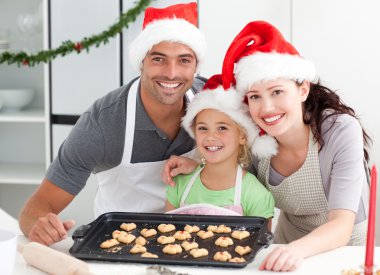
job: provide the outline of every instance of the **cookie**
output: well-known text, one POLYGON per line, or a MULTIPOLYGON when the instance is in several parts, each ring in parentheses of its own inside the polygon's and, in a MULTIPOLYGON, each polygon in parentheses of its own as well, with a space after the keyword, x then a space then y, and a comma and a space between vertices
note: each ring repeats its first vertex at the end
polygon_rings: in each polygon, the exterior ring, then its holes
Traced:
POLYGON ((218 251, 220 252, 216 252, 213 258, 216 261, 227 261, 231 259, 232 258, 231 254, 226 251, 218 251))
POLYGON ((250 233, 249 232, 245 230, 241 231, 237 230, 234 230, 231 235, 231 237, 232 237, 236 239, 241 240, 246 238, 250 236, 250 233))
POLYGON ((195 258, 204 257, 202 256, 207 256, 208 254, 208 250, 204 248, 195 248, 190 251, 190 255, 191 255, 195 258))
POLYGON ((235 257, 233 258, 228 260, 229 262, 240 263, 246 262, 246 260, 244 258, 240 257, 235 257))
POLYGON ((124 231, 114 230, 112 234, 112 237, 115 239, 117 239, 119 236, 127 234, 128 233, 124 231))
POLYGON ((120 235, 117 239, 118 241, 126 244, 129 244, 135 240, 136 238, 133 234, 127 233, 124 235, 125 234, 120 235))
POLYGON ((140 234, 146 238, 153 236, 157 234, 157 231, 154 229, 149 229, 145 228, 141 230, 140 233, 140 234))
POLYGON ((136 244, 138 244, 144 246, 147 242, 147 241, 144 237, 140 236, 136 238, 135 243, 136 244))
POLYGON ((156 228, 162 233, 166 233, 172 231, 173 231, 177 228, 172 224, 161 224, 156 228))
POLYGON ((176 244, 169 244, 165 246, 162 251, 167 254, 172 254, 170 255, 178 254, 182 252, 182 249, 180 245, 176 244))
POLYGON ((194 226, 188 225, 187 224, 184 228, 184 230, 190 233, 195 233, 199 231, 200 230, 199 226, 195 225, 194 226))
POLYGON ((175 242, 175 238, 172 236, 165 236, 164 235, 160 236, 158 239, 157 237, 157 242, 161 244, 167 244, 175 242))
POLYGON ((203 239, 205 239, 213 237, 214 235, 212 231, 206 231, 202 230, 198 232, 197 235, 198 236, 203 239))
POLYGON ((120 226, 120 228, 126 231, 130 231, 136 228, 136 224, 134 223, 122 223, 120 226))
POLYGON ((210 231, 214 232, 215 233, 230 233, 232 231, 231 228, 226 226, 222 224, 222 225, 217 226, 213 225, 208 226, 207 230, 210 231))
POLYGON ((145 253, 147 251, 146 247, 145 247, 141 245, 137 244, 133 246, 130 251, 131 254, 145 253))
POLYGON ((109 239, 105 241, 100 244, 100 248, 110 248, 119 244, 119 241, 115 239, 109 239))
POLYGON ((223 236, 224 237, 220 237, 215 241, 215 245, 222 247, 227 247, 231 245, 233 245, 233 240, 231 238, 223 236))
POLYGON ((189 232, 185 231, 178 231, 172 236, 176 239, 179 240, 185 240, 191 238, 191 236, 189 232))
POLYGON ((250 253, 252 249, 250 249, 252 248, 248 246, 242 247, 244 246, 236 246, 235 251, 237 253, 241 256, 246 254, 250 253))
POLYGON ((192 242, 184 241, 181 245, 184 249, 186 251, 190 251, 188 250, 194 249, 199 247, 198 243, 194 242, 192 242))
POLYGON ((158 255, 150 253, 151 252, 146 252, 142 254, 141 253, 141 257, 148 258, 158 258, 158 255))

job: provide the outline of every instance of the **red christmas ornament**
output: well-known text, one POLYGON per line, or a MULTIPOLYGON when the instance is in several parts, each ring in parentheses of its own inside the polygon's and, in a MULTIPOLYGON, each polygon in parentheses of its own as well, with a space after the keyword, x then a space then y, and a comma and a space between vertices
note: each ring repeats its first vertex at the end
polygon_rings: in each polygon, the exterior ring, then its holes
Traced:
POLYGON ((76 43, 74 47, 77 52, 80 52, 82 49, 82 45, 79 41, 79 43, 76 43))
POLYGON ((27 60, 23 60, 22 63, 22 65, 27 66, 29 66, 29 61, 27 60))

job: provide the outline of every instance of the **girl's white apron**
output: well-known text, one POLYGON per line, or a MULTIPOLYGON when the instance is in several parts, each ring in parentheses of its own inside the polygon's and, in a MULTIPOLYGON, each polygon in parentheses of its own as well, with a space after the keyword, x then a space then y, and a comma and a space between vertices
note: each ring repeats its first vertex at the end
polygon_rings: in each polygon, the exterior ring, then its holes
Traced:
POLYGON ((196 172, 192 177, 189 182, 181 198, 180 204, 180 208, 167 212, 171 214, 181 214, 204 215, 220 215, 243 216, 243 209, 241 205, 241 200, 242 180, 243 176, 242 169, 239 164, 236 175, 235 191, 234 198, 234 205, 229 205, 222 207, 217 206, 205 203, 186 205, 185 201, 196 179, 200 174, 203 169, 203 167, 196 172))

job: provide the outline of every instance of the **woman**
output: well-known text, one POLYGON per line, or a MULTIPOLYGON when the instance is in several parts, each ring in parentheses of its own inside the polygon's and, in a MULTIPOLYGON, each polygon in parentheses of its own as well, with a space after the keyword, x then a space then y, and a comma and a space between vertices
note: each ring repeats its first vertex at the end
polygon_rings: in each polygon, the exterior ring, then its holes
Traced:
MULTIPOLYGON (((365 148, 371 140, 360 125, 353 109, 343 104, 337 94, 318 83, 313 64, 299 55, 296 49, 286 41, 278 30, 267 22, 256 21, 248 24, 236 37, 227 51, 223 65, 223 84, 225 89, 236 83, 236 89, 244 95, 254 121, 262 129, 262 133, 274 137, 278 144, 278 152, 275 156, 254 161, 253 169, 258 178, 273 194, 277 208, 282 209, 274 235, 274 241, 283 245, 276 247, 266 258, 260 266, 260 270, 289 271, 295 270, 304 258, 345 245, 365 245, 368 196, 368 186, 364 162, 368 160, 368 154, 365 148)), ((169 183, 169 176, 189 171, 194 164, 183 159, 172 158, 167 164, 163 173, 164 180, 169 183)))

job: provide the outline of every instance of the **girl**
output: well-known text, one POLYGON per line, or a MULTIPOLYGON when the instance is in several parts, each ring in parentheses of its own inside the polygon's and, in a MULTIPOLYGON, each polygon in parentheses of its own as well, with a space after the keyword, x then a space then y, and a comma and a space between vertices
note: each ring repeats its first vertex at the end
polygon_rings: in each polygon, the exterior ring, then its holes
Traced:
MULTIPOLYGON (((353 109, 343 104, 337 94, 319 83, 313 64, 301 56, 293 46, 285 40, 279 31, 267 22, 257 21, 248 24, 235 38, 226 54, 223 65, 223 85, 225 89, 236 83, 236 90, 243 95, 250 111, 252 118, 266 134, 275 138, 278 144, 278 153, 274 156, 255 161, 252 170, 273 194, 277 208, 282 210, 275 230, 274 243, 285 244, 275 248, 266 258, 260 266, 260 270, 287 271, 295 270, 304 258, 345 245, 365 245, 368 196, 368 184, 364 162, 368 160, 368 154, 365 148, 369 143, 370 139, 360 124, 353 109)), ((181 165, 173 171, 172 175, 182 171, 191 170, 192 162, 181 162, 187 165, 181 165)), ((180 163, 172 158, 165 167, 167 172, 180 163)))
MULTIPOLYGON (((220 87, 213 89, 208 88, 217 85, 221 78, 216 75, 207 82, 203 91, 197 94, 189 105, 182 124, 186 130, 195 140, 198 151, 202 157, 204 163, 198 166, 193 173, 186 175, 179 175, 173 180, 177 183, 174 187, 168 186, 167 191, 167 210, 178 209, 169 213, 229 215, 241 215, 258 216, 266 218, 272 218, 274 210, 274 201, 272 196, 256 177, 244 170, 251 164, 251 146, 256 147, 259 142, 264 142, 258 135, 258 130, 249 117, 247 107, 242 104, 242 98, 232 89, 225 91, 220 87)), ((266 150, 254 151, 260 157, 274 154, 268 149, 276 145, 268 141, 266 150)))

